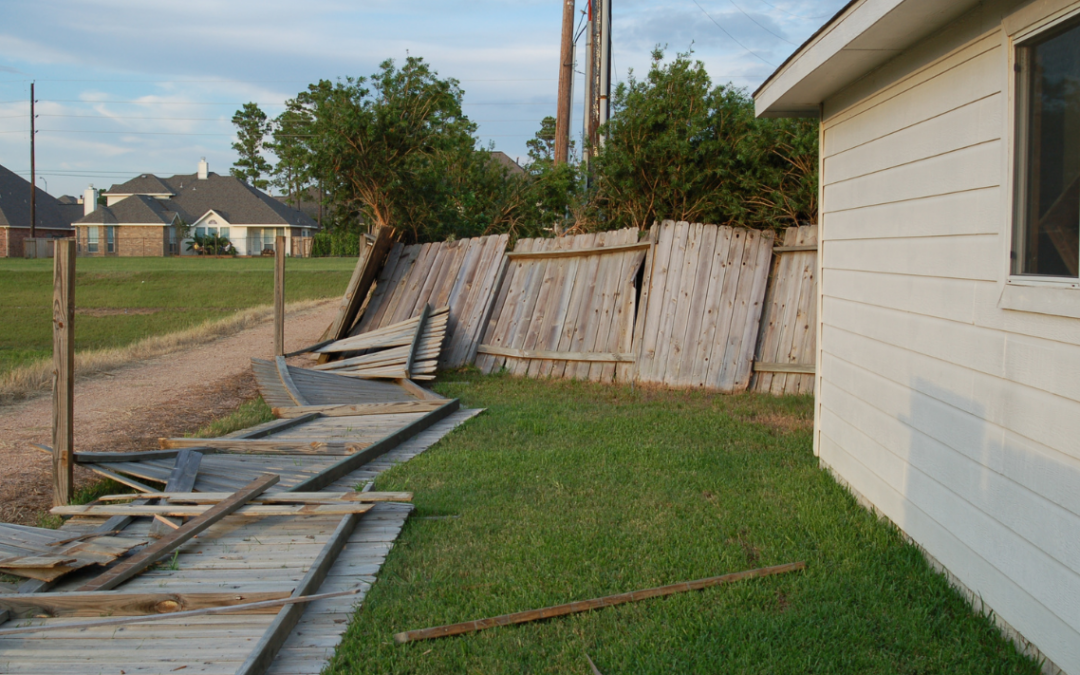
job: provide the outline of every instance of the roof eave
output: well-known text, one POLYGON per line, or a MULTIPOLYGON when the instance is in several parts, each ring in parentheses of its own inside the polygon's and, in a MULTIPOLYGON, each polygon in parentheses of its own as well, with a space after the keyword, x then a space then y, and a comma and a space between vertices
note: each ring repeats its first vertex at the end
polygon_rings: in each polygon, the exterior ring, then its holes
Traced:
POLYGON ((892 59, 917 42, 943 27, 977 4, 979 0, 852 0, 787 59, 754 93, 756 115, 760 117, 817 117, 825 100, 892 59))

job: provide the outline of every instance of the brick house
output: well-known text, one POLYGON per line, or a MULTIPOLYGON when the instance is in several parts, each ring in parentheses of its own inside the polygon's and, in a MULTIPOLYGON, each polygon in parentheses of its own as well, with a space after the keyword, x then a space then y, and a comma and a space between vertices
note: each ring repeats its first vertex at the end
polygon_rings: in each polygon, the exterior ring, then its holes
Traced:
MULTIPOLYGON (((30 183, 26 180, 0 165, 0 257, 23 257, 23 239, 30 237, 30 183)), ((35 233, 38 238, 62 238, 72 236, 73 232, 70 221, 61 210, 57 200, 40 188, 35 188, 36 229, 35 233)))

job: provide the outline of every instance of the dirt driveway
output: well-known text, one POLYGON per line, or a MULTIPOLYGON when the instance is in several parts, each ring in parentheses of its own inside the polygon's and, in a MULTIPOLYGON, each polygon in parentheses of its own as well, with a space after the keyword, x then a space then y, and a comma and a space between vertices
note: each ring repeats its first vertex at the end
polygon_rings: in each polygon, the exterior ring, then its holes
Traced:
MULTIPOLYGON (((156 449, 158 437, 180 435, 229 412, 258 393, 250 369, 250 357, 270 357, 273 353, 272 322, 267 321, 252 328, 191 348, 138 363, 113 372, 77 382, 75 390, 75 445, 78 451, 111 451, 156 449)), ((51 506, 51 461, 49 456, 28 446, 30 442, 51 445, 51 397, 45 396, 0 408, 0 521, 35 525, 38 515, 51 506)), ((332 319, 339 301, 333 300, 287 316, 285 328, 287 351, 315 343, 332 319)), ((94 474, 76 467, 76 486, 93 479, 94 474)))

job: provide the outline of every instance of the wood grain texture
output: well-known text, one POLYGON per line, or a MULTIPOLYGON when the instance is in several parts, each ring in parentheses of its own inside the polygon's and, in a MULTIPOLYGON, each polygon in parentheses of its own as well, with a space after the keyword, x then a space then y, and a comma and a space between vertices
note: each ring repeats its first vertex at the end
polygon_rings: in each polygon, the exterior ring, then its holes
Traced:
POLYGON ((56 240, 54 255, 53 302, 52 312, 53 330, 53 413, 52 436, 53 458, 53 503, 57 505, 69 503, 73 495, 74 441, 74 339, 76 250, 75 241, 70 239, 56 240))

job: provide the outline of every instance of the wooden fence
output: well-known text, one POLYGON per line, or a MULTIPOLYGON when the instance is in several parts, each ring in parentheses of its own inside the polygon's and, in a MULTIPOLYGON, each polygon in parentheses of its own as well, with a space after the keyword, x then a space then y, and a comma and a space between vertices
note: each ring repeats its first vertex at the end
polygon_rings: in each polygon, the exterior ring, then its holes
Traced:
POLYGON ((638 344, 637 381, 684 387, 699 387, 726 392, 744 391, 749 383, 752 360, 773 243, 773 233, 723 226, 666 222, 656 228, 657 243, 645 287, 638 344))
POLYGON ((783 243, 773 249, 774 257, 754 367, 755 372, 752 391, 779 394, 809 393, 813 391, 816 353, 817 285, 816 274, 817 252, 817 225, 788 228, 784 234, 783 243))
POLYGON ((816 225, 788 229, 781 244, 774 247, 774 233, 730 227, 666 221, 653 227, 643 240, 636 229, 517 241, 513 252, 506 253, 507 235, 390 248, 389 233, 381 233, 362 257, 331 331, 335 339, 362 334, 411 319, 424 311, 449 306, 448 331, 438 365, 444 369, 474 362, 484 373, 503 369, 520 376, 583 379, 600 382, 629 381, 730 392, 753 390, 777 394, 810 392, 813 387, 816 304, 816 225), (369 298, 367 287, 378 276, 369 298))
POLYGON ((420 314, 425 305, 434 310, 446 306, 450 308, 447 336, 439 361, 440 368, 454 368, 473 362, 481 333, 490 313, 502 267, 505 263, 504 253, 508 242, 508 234, 444 242, 409 245, 395 244, 387 257, 363 315, 348 334, 353 336, 404 321, 420 314))
POLYGON ((521 239, 508 256, 509 265, 475 363, 485 373, 504 367, 515 375, 586 379, 603 382, 614 382, 617 372, 628 377, 634 358, 632 341, 637 291, 635 283, 650 242, 640 242, 637 228, 548 239, 521 239))

